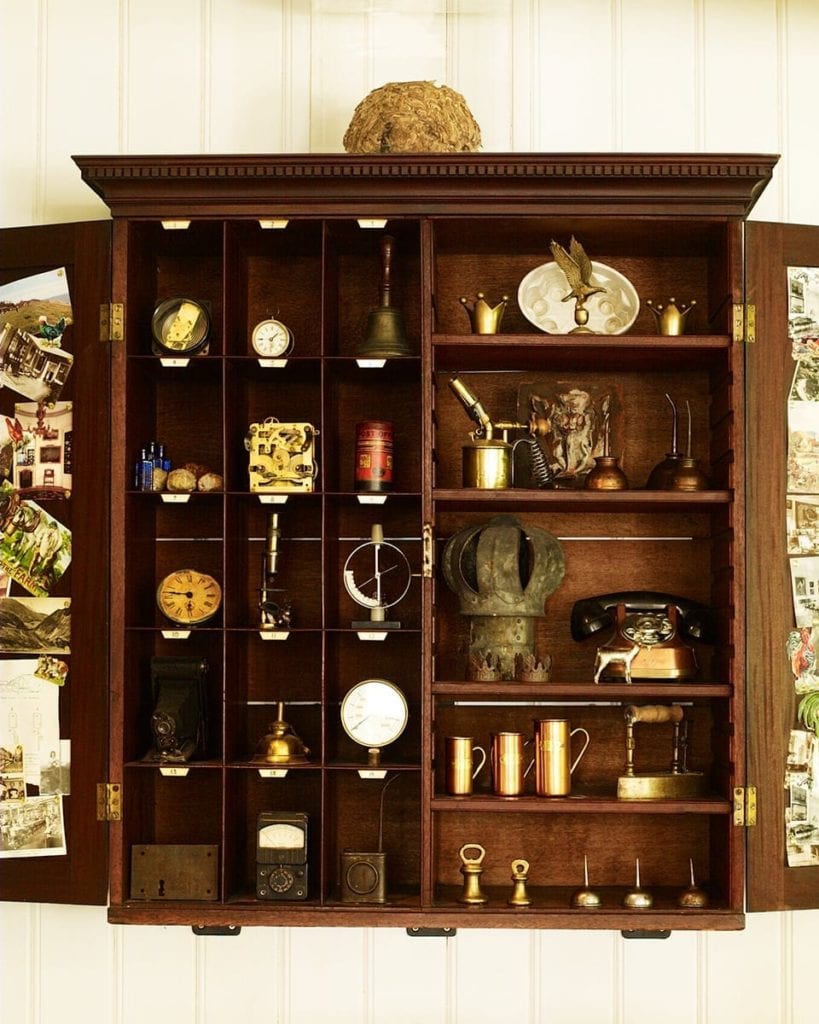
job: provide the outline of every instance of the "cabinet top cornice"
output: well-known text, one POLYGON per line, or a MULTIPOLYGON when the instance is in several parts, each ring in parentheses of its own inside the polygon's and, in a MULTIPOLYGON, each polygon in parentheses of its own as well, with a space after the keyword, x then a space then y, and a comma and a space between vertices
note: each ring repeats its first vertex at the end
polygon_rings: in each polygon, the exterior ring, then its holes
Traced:
POLYGON ((573 211, 616 215, 645 213, 678 216, 745 217, 771 177, 777 155, 703 154, 500 154, 466 153, 458 154, 355 155, 339 154, 74 156, 85 182, 101 196, 116 216, 150 216, 155 213, 197 216, 254 216, 283 212, 331 216, 399 214, 494 213, 501 204, 504 213, 548 213, 573 211))

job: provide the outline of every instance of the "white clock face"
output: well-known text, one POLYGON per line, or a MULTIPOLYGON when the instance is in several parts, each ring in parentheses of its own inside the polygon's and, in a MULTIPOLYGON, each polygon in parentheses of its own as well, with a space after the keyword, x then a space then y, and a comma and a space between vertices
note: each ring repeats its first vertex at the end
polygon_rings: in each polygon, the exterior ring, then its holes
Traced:
POLYGON ((258 355, 269 358, 275 358, 285 354, 291 346, 292 338, 290 330, 282 322, 272 319, 268 319, 257 324, 252 333, 252 346, 258 355))
POLYGON ((358 743, 369 748, 379 748, 395 741, 405 729, 408 718, 407 704, 402 692, 389 681, 378 679, 369 679, 356 684, 343 699, 341 707, 341 722, 347 734, 358 743))

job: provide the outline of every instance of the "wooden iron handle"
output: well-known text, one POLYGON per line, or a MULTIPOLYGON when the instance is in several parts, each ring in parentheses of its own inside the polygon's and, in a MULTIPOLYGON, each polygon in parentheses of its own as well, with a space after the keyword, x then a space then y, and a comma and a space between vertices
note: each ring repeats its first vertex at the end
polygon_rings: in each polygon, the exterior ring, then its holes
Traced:
POLYGON ((684 716, 683 708, 677 704, 670 705, 647 705, 643 706, 629 705, 625 708, 625 715, 628 721, 633 723, 640 722, 650 724, 668 722, 681 722, 684 716))

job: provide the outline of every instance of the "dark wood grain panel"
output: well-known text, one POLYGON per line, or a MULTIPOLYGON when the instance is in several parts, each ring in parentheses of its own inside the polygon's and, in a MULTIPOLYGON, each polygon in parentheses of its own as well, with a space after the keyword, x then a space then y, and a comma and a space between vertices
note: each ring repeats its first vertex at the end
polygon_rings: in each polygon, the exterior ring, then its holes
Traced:
MULTIPOLYGON (((108 643, 109 490, 108 465, 110 430, 108 397, 110 382, 110 344, 99 341, 100 305, 109 301, 111 240, 110 224, 97 222, 0 231, 0 274, 4 283, 65 265, 74 321, 64 334, 64 346, 74 354, 73 367, 61 397, 73 402, 73 490, 68 504, 48 502, 48 511, 70 526, 72 533, 72 565, 60 585, 72 597, 72 634, 69 677, 60 701, 61 737, 71 740, 71 795, 63 799, 68 856, 13 859, 0 861, 0 899, 105 904, 107 897, 107 825, 96 821, 96 786, 107 779, 108 643)), ((12 416, 14 403, 25 399, 7 387, 0 392, 2 414, 12 416)))

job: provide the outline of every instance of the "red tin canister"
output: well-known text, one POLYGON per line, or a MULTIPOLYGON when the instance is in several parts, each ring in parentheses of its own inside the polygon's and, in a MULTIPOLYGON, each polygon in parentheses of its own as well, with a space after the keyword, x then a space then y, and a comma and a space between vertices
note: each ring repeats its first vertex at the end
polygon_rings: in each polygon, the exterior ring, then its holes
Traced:
POLYGON ((375 492, 392 490, 393 473, 393 423, 386 421, 371 420, 360 422, 356 426, 355 490, 375 492))

